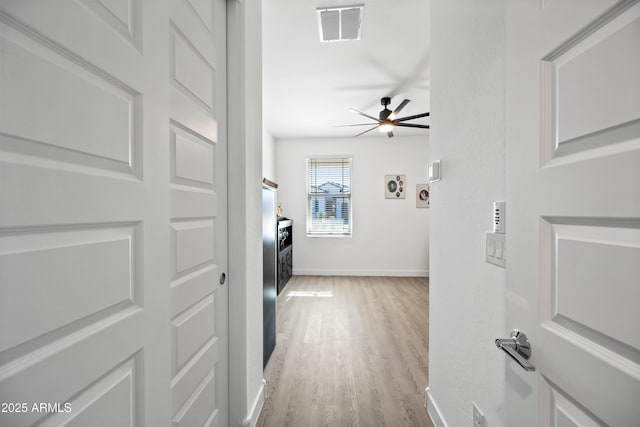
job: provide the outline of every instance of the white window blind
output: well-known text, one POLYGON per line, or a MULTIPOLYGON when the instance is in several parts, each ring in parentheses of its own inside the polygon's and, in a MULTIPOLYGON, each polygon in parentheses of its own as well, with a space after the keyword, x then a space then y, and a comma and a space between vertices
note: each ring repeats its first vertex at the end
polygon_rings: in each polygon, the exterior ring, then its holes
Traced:
POLYGON ((307 191, 308 195, 307 210, 307 235, 351 235, 352 229, 351 192, 351 174, 352 162, 351 158, 309 158, 307 162, 307 191))

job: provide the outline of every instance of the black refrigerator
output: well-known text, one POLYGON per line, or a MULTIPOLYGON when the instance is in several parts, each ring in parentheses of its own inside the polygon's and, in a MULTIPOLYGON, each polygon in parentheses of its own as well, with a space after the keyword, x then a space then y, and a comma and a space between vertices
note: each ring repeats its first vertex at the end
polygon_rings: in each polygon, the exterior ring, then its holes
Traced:
POLYGON ((277 220, 276 215, 277 193, 277 184, 263 179, 262 197, 263 219, 263 366, 266 366, 276 344, 276 308, 277 286, 277 220))

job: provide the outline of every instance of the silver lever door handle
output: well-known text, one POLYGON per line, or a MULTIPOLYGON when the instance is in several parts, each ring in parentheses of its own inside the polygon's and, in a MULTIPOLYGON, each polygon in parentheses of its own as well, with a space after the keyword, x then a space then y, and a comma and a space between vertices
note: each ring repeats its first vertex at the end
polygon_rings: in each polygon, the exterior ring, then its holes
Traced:
POLYGON ((499 338, 494 341, 497 347, 506 353, 522 367, 526 371, 535 371, 535 367, 528 361, 531 355, 531 348, 527 335, 517 329, 513 329, 510 334, 510 338, 503 339, 499 338))

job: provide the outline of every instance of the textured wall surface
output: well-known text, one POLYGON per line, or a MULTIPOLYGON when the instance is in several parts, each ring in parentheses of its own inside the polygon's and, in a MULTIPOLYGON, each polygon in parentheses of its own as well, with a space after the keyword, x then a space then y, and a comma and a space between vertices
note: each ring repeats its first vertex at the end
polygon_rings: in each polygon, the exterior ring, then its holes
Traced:
POLYGON ((431 4, 432 17, 431 96, 432 125, 430 159, 442 161, 443 179, 432 186, 430 221, 430 332, 429 397, 437 407, 443 422, 450 426, 472 426, 472 402, 477 402, 492 427, 503 425, 504 355, 497 351, 493 343, 494 338, 505 335, 504 314, 505 273, 503 269, 485 262, 485 232, 492 230, 492 202, 505 198, 504 162, 505 150, 504 133, 505 111, 504 105, 505 75, 504 5, 502 1, 492 0, 487 2, 434 0, 431 4))
POLYGON ((284 209, 284 215, 294 220, 294 274, 424 276, 428 274, 428 250, 429 208, 416 208, 415 193, 417 183, 427 183, 427 171, 429 138, 425 131, 425 136, 395 137, 393 142, 385 137, 367 137, 336 139, 281 140, 276 141, 277 165, 278 199, 284 209), (349 156, 353 158, 352 189, 353 237, 306 237, 306 157, 327 156, 349 156), (407 194, 405 199, 384 199, 384 174, 404 174, 407 178, 407 194))

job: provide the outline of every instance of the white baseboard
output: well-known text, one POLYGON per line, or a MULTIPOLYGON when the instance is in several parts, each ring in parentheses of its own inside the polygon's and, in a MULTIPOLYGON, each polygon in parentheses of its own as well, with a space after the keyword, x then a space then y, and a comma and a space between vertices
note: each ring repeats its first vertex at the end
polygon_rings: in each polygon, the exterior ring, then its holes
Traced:
POLYGON ((443 417, 430 392, 428 386, 425 390, 425 406, 430 417, 435 427, 448 427, 443 417))
POLYGON ((346 270, 324 269, 293 269, 293 274, 296 275, 325 276, 382 276, 405 277, 429 277, 429 270, 360 270, 350 269, 346 270))
POLYGON ((255 400, 254 404, 250 413, 247 417, 242 423, 242 427, 255 427, 264 404, 265 396, 265 388, 266 382, 263 378, 262 383, 255 400))

